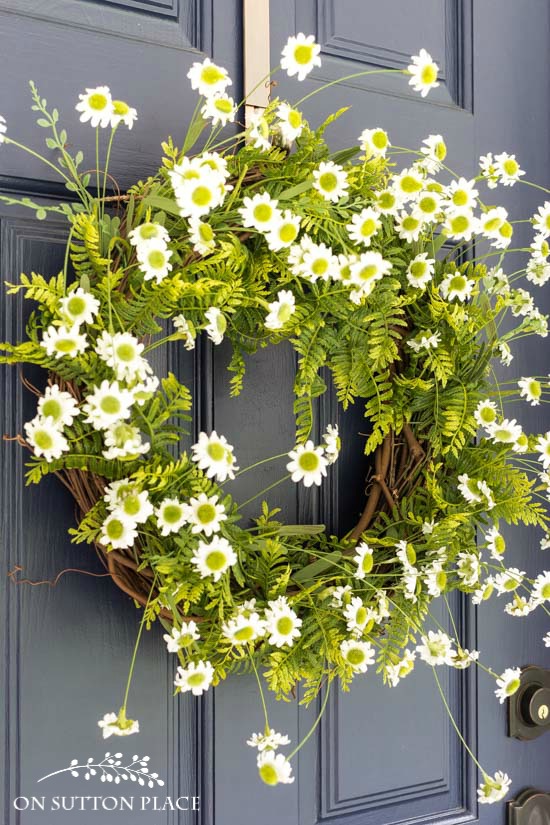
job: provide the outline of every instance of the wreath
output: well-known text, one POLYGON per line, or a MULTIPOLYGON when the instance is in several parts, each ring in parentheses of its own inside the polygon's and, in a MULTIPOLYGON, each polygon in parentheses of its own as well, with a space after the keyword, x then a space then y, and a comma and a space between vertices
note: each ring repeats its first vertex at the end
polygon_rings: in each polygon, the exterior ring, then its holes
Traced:
MULTIPOLYGON (((508 278, 502 265, 515 228, 505 209, 482 201, 477 187, 513 186, 524 174, 513 154, 486 155, 473 181, 446 168, 444 138, 430 134, 403 169, 383 128, 365 128, 357 146, 332 153, 324 133, 346 108, 312 129, 297 105, 276 99, 244 129, 227 134, 240 109, 227 92, 231 82, 226 71, 207 59, 192 66, 188 78, 201 97, 181 149, 168 137, 158 173, 121 194, 109 188, 108 160, 117 129, 133 126, 138 113, 103 87, 85 90, 76 106, 81 120, 96 128, 99 146, 94 172, 83 172, 83 153, 71 154, 57 114, 31 83, 32 101, 50 153, 41 159, 60 174, 73 198, 55 206, 3 197, 34 209, 39 220, 58 212, 67 218, 69 233, 64 269, 49 280, 33 272, 7 288, 34 302, 24 342, 3 345, 2 362, 39 365, 48 379, 37 393, 37 414, 16 439, 31 452, 26 480, 33 485, 52 473, 71 491, 81 512, 71 540, 94 545, 114 582, 142 608, 140 631, 159 620, 169 652, 178 657, 175 690, 199 695, 234 671, 254 670, 263 701, 263 685, 286 699, 301 682, 304 703, 323 695, 320 718, 335 679, 346 690, 354 677, 374 668, 393 687, 421 660, 436 667, 466 668, 480 655, 439 626, 429 611, 433 599, 460 590, 476 603, 507 594, 506 612, 522 617, 550 599, 550 572, 533 579, 504 563, 506 546, 500 523, 534 525, 548 531, 550 434, 529 434, 505 414, 507 404, 520 396, 536 406, 547 391, 547 382, 536 375, 509 382, 495 378, 494 358, 509 366, 515 341, 528 335, 547 336, 547 322, 518 278, 540 287, 549 279, 550 204, 546 202, 532 219, 535 233, 524 268, 508 278), (333 471, 341 446, 336 422, 320 434, 316 407, 330 380, 342 409, 362 404, 369 431, 363 447, 373 459, 357 524, 341 537, 330 535, 319 525, 285 525, 259 492, 257 518, 247 522, 231 493, 231 481, 246 470, 223 434, 202 431, 189 440, 192 396, 176 375, 155 376, 149 354, 159 347, 194 349, 199 336, 231 345, 231 396, 242 390, 248 360, 260 348, 287 342, 296 352, 295 396, 296 440, 274 459, 287 469, 283 481, 315 488, 333 471)), ((284 756, 279 750, 289 739, 271 728, 266 712, 265 729, 251 737, 261 778, 268 784, 293 782, 290 761, 303 742, 284 756)), ((312 36, 297 35, 283 49, 282 69, 302 80, 321 60, 312 36)), ((404 73, 423 96, 437 84, 438 67, 423 49, 404 73)), ((104 736, 135 734, 139 723, 127 717, 128 684, 122 708, 99 721, 104 736)), ((494 802, 506 795, 511 779, 501 772, 491 775, 481 768, 480 802, 494 802)), ((520 688, 519 668, 495 674, 500 702, 520 688)), ((12 138, 0 120, 2 141, 37 154, 12 138)))

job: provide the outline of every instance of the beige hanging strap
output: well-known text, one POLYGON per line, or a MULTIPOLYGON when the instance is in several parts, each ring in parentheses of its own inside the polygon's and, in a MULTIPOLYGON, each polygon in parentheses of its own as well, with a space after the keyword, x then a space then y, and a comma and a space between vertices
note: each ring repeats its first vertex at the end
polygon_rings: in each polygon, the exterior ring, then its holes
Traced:
POLYGON ((269 0, 244 0, 243 10, 244 18, 244 88, 247 99, 245 110, 245 125, 249 125, 251 116, 264 110, 268 104, 270 92, 268 74, 270 70, 270 45, 269 0))

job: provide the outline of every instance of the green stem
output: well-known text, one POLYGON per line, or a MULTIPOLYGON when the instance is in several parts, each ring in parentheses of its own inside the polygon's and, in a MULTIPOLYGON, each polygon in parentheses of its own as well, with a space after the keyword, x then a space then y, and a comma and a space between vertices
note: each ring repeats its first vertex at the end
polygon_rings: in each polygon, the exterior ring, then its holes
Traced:
POLYGON ((121 710, 125 713, 126 711, 127 704, 130 687, 136 660, 137 652, 146 618, 147 609, 149 605, 156 582, 156 575, 155 575, 147 601, 147 602, 143 610, 143 614, 141 619, 137 637, 132 656, 123 702, 121 710))
POLYGON ((8 144, 8 143, 24 151, 44 163, 62 177, 66 183, 70 183, 72 185, 71 179, 60 170, 57 166, 35 151, 10 137, 4 137, 4 143, 8 144))
POLYGON ((324 714, 329 697, 332 683, 330 679, 326 688, 325 694, 319 713, 312 726, 306 735, 286 759, 289 761, 293 758, 306 743, 314 733, 324 714))
POLYGON ((486 773, 472 751, 467 744, 453 716, 442 688, 434 666, 432 666, 435 681, 443 703, 449 717, 458 737, 465 749, 472 759, 475 764, 485 777, 486 773))
POLYGON ((258 686, 259 690, 262 707, 264 715, 265 723, 265 735, 269 735, 270 729, 267 707, 263 690, 260 678, 254 660, 252 652, 249 650, 250 659, 254 672, 258 686))
POLYGON ((287 452, 261 460, 249 466, 242 469, 234 475, 237 477, 259 466, 270 462, 284 457, 288 457, 288 452, 287 452))
POLYGON ((334 80, 324 84, 317 88, 294 103, 292 108, 295 108, 313 96, 327 88, 345 82, 345 81, 369 75, 380 74, 393 74, 398 73, 409 74, 406 71, 397 69, 375 69, 354 73, 334 80))
POLYGON ((238 505, 238 509, 241 509, 259 497, 263 495, 282 483, 288 480, 292 476, 288 473, 286 476, 270 485, 257 493, 245 501, 238 505))

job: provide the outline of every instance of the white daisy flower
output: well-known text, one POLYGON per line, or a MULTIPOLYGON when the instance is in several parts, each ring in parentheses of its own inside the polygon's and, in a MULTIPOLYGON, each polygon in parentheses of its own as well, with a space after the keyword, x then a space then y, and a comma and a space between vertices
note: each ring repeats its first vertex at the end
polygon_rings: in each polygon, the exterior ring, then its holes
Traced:
POLYGON ((168 652, 177 653, 183 648, 189 647, 195 641, 200 640, 200 635, 197 624, 192 620, 182 623, 181 628, 173 627, 170 634, 164 634, 163 638, 166 643, 168 652))
POLYGON ((543 233, 538 233, 534 238, 530 246, 532 259, 545 264, 550 254, 550 245, 548 239, 543 233))
POLYGON ((196 334, 188 321, 182 313, 172 318, 174 326, 178 332, 183 337, 184 343, 185 350, 191 351, 195 349, 195 342, 196 334))
POLYGON ((121 516, 137 523, 144 523, 153 513, 153 507, 149 500, 149 495, 147 491, 140 491, 138 487, 127 479, 123 479, 112 483, 106 488, 104 499, 109 505, 112 512, 119 511, 121 516))
POLYGON ((277 125, 280 129, 283 140, 290 144, 299 137, 304 127, 302 115, 298 110, 293 108, 287 103, 283 102, 277 108, 276 113, 278 117, 277 125))
POLYGON ((479 228, 483 235, 489 238, 498 237, 498 231, 502 225, 507 219, 508 215, 507 210, 500 206, 491 208, 481 214, 479 218, 479 228))
POLYGON ((436 562, 424 570, 423 580, 427 590, 434 597, 438 597, 445 591, 447 583, 447 575, 441 562, 436 562))
POLYGON ((442 196, 439 192, 428 190, 424 190, 419 194, 411 214, 425 223, 434 223, 439 222, 442 214, 442 196))
POLYGON ((186 505, 181 502, 178 498, 165 498, 160 502, 155 511, 156 520, 162 536, 166 536, 172 533, 177 533, 186 522, 187 516, 186 505))
POLYGON ((222 343, 227 327, 227 320, 219 308, 215 307, 210 307, 205 313, 205 317, 209 323, 203 328, 209 338, 216 346, 222 343))
POLYGON ((356 547, 356 554, 353 559, 357 565, 357 569, 353 577, 363 580, 365 576, 371 572, 374 564, 373 557, 373 549, 365 542, 363 542, 356 547))
POLYGON ((504 152, 496 155, 494 161, 496 173, 501 183, 506 186, 512 186, 526 173, 520 167, 515 156, 504 152))
POLYGON ((396 556, 402 564, 405 570, 414 569, 414 565, 416 561, 416 552, 413 545, 404 540, 399 540, 396 545, 396 556))
POLYGON ((456 669, 467 669, 474 662, 478 660, 480 655, 479 651, 475 650, 470 651, 459 647, 457 651, 454 651, 452 658, 452 666, 456 669))
POLYGON ((99 311, 100 303, 92 294, 80 287, 71 292, 59 302, 59 313, 67 322, 70 326, 74 325, 91 324, 99 311))
POLYGON ((68 441, 61 432, 57 423, 51 417, 45 418, 37 415, 34 419, 24 425, 27 440, 33 449, 34 455, 44 457, 46 461, 50 462, 61 457, 62 453, 69 451, 70 447, 68 441))
POLYGON ((212 577, 215 582, 219 581, 223 574, 233 565, 237 562, 237 556, 228 540, 215 535, 209 543, 200 540, 198 546, 193 552, 193 556, 191 562, 196 568, 201 578, 212 577))
POLYGON ((366 159, 373 157, 384 157, 391 144, 387 132, 380 128, 364 129, 358 139, 361 150, 365 155, 366 159))
POLYGON ((388 188, 373 193, 374 205, 381 214, 396 216, 403 205, 403 200, 401 196, 396 193, 393 189, 388 188))
POLYGON ((512 444, 516 442, 522 433, 522 428, 515 419, 504 419, 500 422, 496 422, 493 424, 488 426, 487 429, 490 439, 495 443, 501 443, 512 444))
POLYGON ((113 129, 117 128, 123 122, 130 131, 138 116, 135 108, 129 106, 125 101, 119 100, 112 100, 112 114, 110 120, 110 124, 113 129))
POLYGON ((113 735, 118 736, 124 736, 131 735, 135 733, 139 733, 139 720, 126 719, 126 715, 122 709, 118 715, 114 713, 108 713, 104 715, 103 719, 98 721, 98 725, 102 730, 103 739, 106 739, 113 735))
POLYGON ((226 69, 215 64, 207 57, 201 62, 195 62, 188 71, 187 76, 190 80, 192 89, 197 90, 200 95, 207 98, 217 94, 223 94, 227 86, 233 84, 226 69))
POLYGON ((192 525, 191 530, 192 533, 203 533, 207 536, 211 536, 214 533, 219 532, 220 528, 221 522, 227 519, 224 506, 218 503, 218 495, 209 497, 204 493, 200 493, 197 498, 191 498, 185 508, 186 522, 192 525))
POLYGON ((528 324, 526 324, 525 329, 544 338, 548 336, 548 316, 544 316, 538 309, 533 309, 528 316, 528 324))
POLYGON ((234 473, 238 470, 233 453, 233 447, 229 444, 224 436, 218 436, 214 429, 209 437, 206 433, 201 432, 197 443, 192 446, 193 459, 209 478, 216 478, 217 482, 222 482, 229 478, 234 479, 234 473))
POLYGON ((407 269, 406 277, 410 285, 416 288, 424 289, 432 279, 435 265, 435 259, 428 258, 428 253, 421 253, 414 258, 410 263, 407 269))
POLYGON ((181 216, 189 218, 199 218, 207 214, 217 207, 222 204, 228 190, 221 175, 208 166, 202 166, 198 176, 189 177, 180 184, 175 183, 175 176, 171 175, 176 200, 181 216))
POLYGON ((91 126, 104 128, 110 125, 113 112, 113 105, 110 91, 107 86, 100 86, 95 88, 88 88, 84 94, 79 94, 79 101, 75 108, 80 114, 80 122, 89 122, 91 126))
POLYGON ((492 509, 495 505, 495 503, 492 492, 488 484, 483 480, 477 480, 477 486, 482 496, 485 500, 485 503, 488 510, 492 509))
POLYGON ((498 344, 497 349, 500 356, 500 360, 503 365, 509 366, 514 357, 509 346, 506 342, 503 341, 498 344))
POLYGON ((100 386, 94 386, 93 392, 87 396, 86 400, 81 409, 87 416, 84 420, 96 429, 106 429, 113 424, 130 417, 132 405, 134 401, 133 394, 129 391, 120 387, 118 381, 110 382, 104 379, 100 386))
POLYGON ((154 246, 166 246, 170 241, 170 237, 166 229, 160 224, 152 222, 147 222, 138 226, 129 233, 128 239, 134 247, 146 246, 150 244, 154 246))
POLYGON ((479 582, 479 578, 481 570, 479 557, 474 553, 462 551, 457 555, 457 574, 461 580, 463 585, 467 587, 475 587, 479 582))
POLYGON ((464 208, 459 210, 458 209, 447 213, 446 219, 443 225, 443 232, 449 237, 455 240, 462 240, 469 241, 478 230, 478 220, 470 209, 464 208))
POLYGON ((435 527, 437 526, 437 522, 433 519, 429 521, 424 521, 421 528, 423 535, 431 535, 433 532, 435 527))
POLYGON ((280 596, 278 599, 268 602, 268 607, 265 611, 266 633, 269 634, 269 644, 279 648, 285 645, 293 646, 295 640, 301 636, 300 629, 302 625, 302 621, 297 615, 284 596, 280 596))
POLYGON ((375 658, 375 652, 371 643, 359 640, 349 639, 341 642, 340 646, 340 650, 345 663, 351 667, 354 672, 359 673, 365 673, 370 665, 374 664, 375 658))
POLYGON ((486 429, 488 429, 497 422, 497 413, 498 415, 497 405, 492 401, 488 400, 484 400, 479 402, 474 413, 474 417, 478 425, 486 429))
POLYGON ((505 594, 515 591, 522 583, 525 575, 525 572, 515 568, 509 568, 502 572, 494 576, 494 585, 499 596, 505 594))
POLYGON ((472 593, 472 604, 476 605, 480 605, 482 601, 487 601, 493 595, 494 591, 494 581, 493 577, 489 576, 485 581, 481 587, 476 590, 472 593))
POLYGON ((252 227, 261 232, 267 233, 273 230, 281 221, 282 216, 278 206, 277 200, 271 198, 268 192, 262 192, 250 197, 243 197, 243 206, 238 210, 242 219, 243 226, 248 227, 252 227))
POLYGON ((56 427, 61 429, 66 426, 71 426, 74 420, 79 414, 79 408, 78 403, 71 394, 65 391, 61 391, 57 383, 46 387, 44 392, 44 396, 39 399, 38 404, 38 414, 43 419, 50 419, 56 427))
POLYGON ((324 454, 323 446, 315 447, 313 441, 309 440, 304 444, 300 444, 287 454, 291 460, 285 467, 291 475, 292 481, 296 483, 303 482, 305 487, 310 487, 314 484, 320 486, 322 482, 322 477, 327 475, 326 469, 328 462, 324 454))
POLYGON ((290 763, 286 757, 281 753, 277 754, 272 750, 265 750, 258 754, 257 761, 258 772, 260 777, 265 784, 271 786, 275 786, 279 784, 289 784, 293 783, 295 778, 291 774, 292 768, 290 763))
POLYGON ((288 322, 295 311, 295 299, 293 293, 288 290, 280 290, 277 294, 277 300, 268 304, 269 312, 265 320, 265 325, 267 329, 276 330, 281 328, 288 322))
POLYGON ((440 292, 445 300, 451 301, 457 298, 462 302, 466 301, 471 296, 475 283, 460 272, 456 271, 445 276, 439 287, 440 292))
POLYGON ((229 123, 234 121, 237 109, 234 99, 225 93, 221 93, 208 96, 201 112, 204 119, 211 120, 213 126, 220 125, 223 127, 229 123))
POLYGON ((542 436, 541 435, 535 445, 535 449, 540 452, 539 460, 542 464, 544 469, 547 470, 550 468, 550 430, 542 436))
POLYGON ((247 614, 241 613, 231 619, 222 625, 222 635, 234 645, 241 645, 246 644, 264 636, 266 631, 266 622, 262 620, 257 612, 248 612, 247 614))
POLYGON ((322 195, 325 200, 337 203, 342 197, 346 195, 349 184, 345 170, 339 165, 331 161, 320 163, 318 169, 313 172, 313 176, 314 180, 313 187, 322 195))
POLYGON ((153 280, 160 284, 162 280, 168 276, 173 267, 170 261, 173 253, 164 244, 151 242, 146 245, 142 245, 137 248, 137 256, 140 270, 142 271, 146 281, 153 280))
POLYGON ((550 601, 550 571, 545 571, 538 575, 534 582, 533 587, 532 596, 535 600, 542 601, 550 601))
POLYGON ((488 271, 487 275, 483 279, 484 286, 490 294, 504 295, 509 294, 510 288, 508 277, 500 267, 494 267, 488 271))
POLYGON ((116 421, 105 428, 104 435, 105 448, 101 454, 107 459, 112 460, 122 458, 136 458, 140 455, 147 453, 151 445, 147 442, 143 442, 141 434, 138 428, 124 421, 116 421))
POLYGON ((493 778, 485 774, 483 776, 484 780, 480 785, 477 791, 479 804, 492 804, 501 801, 507 795, 512 781, 506 773, 497 771, 493 778))
POLYGON ((7 131, 7 126, 5 118, 1 115, 0 116, 0 144, 2 144, 5 140, 5 135, 7 131))
POLYGON ((520 396, 526 398, 532 406, 539 405, 542 394, 542 386, 540 382, 534 378, 523 378, 517 382, 520 389, 520 396))
POLYGON ((298 275, 302 274, 300 268, 303 263, 304 255, 313 249, 317 246, 308 235, 304 234, 298 243, 295 243, 290 246, 288 253, 288 263, 294 274, 298 275))
POLYGON ((506 549, 506 543, 504 538, 495 525, 485 534, 484 538, 492 558, 500 561, 506 549))
POLYGON ((356 260, 350 264, 350 279, 352 284, 356 286, 361 297, 366 297, 371 294, 375 286, 376 282, 380 280, 391 271, 392 265, 390 262, 385 260, 379 252, 368 251, 358 256, 356 260))
POLYGON ((353 634, 361 635, 368 623, 373 620, 373 612, 370 608, 366 608, 361 598, 357 596, 351 598, 351 601, 344 607, 343 614, 347 622, 347 629, 353 634))
POLYGON ((436 174, 441 168, 447 154, 447 147, 442 136, 438 134, 432 134, 422 141, 421 151, 424 157, 420 162, 422 166, 428 174, 436 174))
POLYGON ((512 290, 510 294, 512 314, 516 317, 521 316, 528 316, 534 307, 534 300, 532 295, 527 290, 519 288, 512 290))
POLYGON ((452 641, 448 635, 441 631, 434 632, 430 630, 427 636, 422 636, 422 644, 416 647, 416 651, 421 659, 427 663, 434 666, 443 664, 452 665, 454 657, 456 653, 452 646, 452 641))
POLYGON ((278 747, 290 744, 290 740, 288 736, 277 732, 272 728, 267 732, 253 733, 247 743, 250 747, 257 748, 259 752, 269 750, 273 751, 278 749, 278 747))
POLYGON ((471 503, 476 503, 481 502, 482 498, 481 492, 480 492, 477 480, 470 478, 468 474, 462 474, 458 476, 458 482, 457 487, 459 491, 465 499, 467 501, 471 503))
POLYGON ((141 355, 145 346, 135 337, 128 332, 111 334, 104 330, 96 342, 96 352, 103 361, 114 370, 117 378, 122 381, 143 380, 153 371, 150 365, 141 355))
POLYGON ((395 228, 399 237, 409 243, 412 243, 418 241, 424 224, 423 216, 414 213, 410 214, 405 211, 401 211, 395 223, 395 228))
POLYGON ((532 602, 514 592, 514 597, 513 601, 506 604, 504 609, 507 614, 516 617, 522 617, 527 615, 533 611, 536 605, 532 602))
POLYGON ((75 357, 85 351, 89 345, 86 336, 80 333, 79 325, 74 325, 70 327, 50 325, 43 334, 39 345, 46 350, 47 355, 59 358, 68 356, 75 357))
POLYGON ((419 54, 411 57, 412 62, 408 67, 408 71, 411 76, 409 80, 409 84, 416 91, 420 92, 422 97, 425 97, 431 89, 439 86, 438 77, 439 68, 425 49, 421 49, 419 54))
POLYGON ((314 282, 319 279, 326 281, 337 276, 339 271, 339 264, 338 259, 333 253, 332 248, 327 246, 323 243, 318 244, 310 243, 307 250, 303 253, 301 263, 293 266, 292 271, 308 280, 314 282))
POLYGON ((122 516, 118 511, 108 516, 101 528, 99 539, 100 543, 114 549, 125 549, 133 546, 137 537, 137 527, 135 521, 122 516))
POLYGON ((550 632, 549 632, 543 637, 543 641, 546 647, 550 647, 550 632))
POLYGON ((486 155, 480 157, 479 161, 480 171, 487 184, 488 188, 493 189, 497 187, 499 180, 499 175, 495 161, 491 152, 486 155))
POLYGON ((405 168, 399 174, 394 176, 392 184, 393 189, 402 202, 415 200, 419 194, 425 187, 425 177, 421 170, 414 168, 405 168))
POLYGON ((370 246, 371 240, 377 232, 381 225, 380 214, 373 208, 367 207, 358 214, 353 216, 351 223, 346 226, 351 241, 366 246, 370 246))
POLYGON ((497 680, 498 688, 495 690, 495 694, 499 700, 500 704, 504 703, 505 699, 517 692, 521 684, 521 668, 507 668, 500 676, 497 680))
POLYGON ((391 687, 396 687, 400 680, 406 677, 414 668, 414 664, 416 657, 416 652, 406 649, 401 660, 393 665, 388 665, 385 672, 391 687))
POLYGON ((441 333, 438 331, 432 334, 430 330, 426 330, 408 341, 407 345, 416 352, 420 352, 422 350, 436 349, 439 345, 441 341, 441 333))
POLYGON ((174 684, 179 692, 190 692, 195 696, 201 696, 210 686, 212 682, 214 673, 214 669, 209 661, 199 660, 197 663, 191 662, 185 667, 178 666, 174 684))
POLYGON ((346 585, 344 586, 340 586, 334 587, 331 591, 331 606, 337 608, 342 607, 343 603, 347 596, 349 594, 353 591, 350 585, 346 585))
POLYGON ((445 196, 447 204, 451 211, 456 210, 461 212, 464 210, 473 210, 477 203, 478 190, 475 188, 476 180, 468 180, 460 176, 460 178, 451 182, 445 189, 445 196))
POLYGON ((550 201, 545 201, 544 206, 539 206, 537 212, 531 219, 535 230, 537 233, 541 233, 545 237, 550 237, 550 201))
POLYGON ((321 60, 319 56, 321 48, 319 44, 316 43, 313 35, 306 35, 299 33, 295 36, 290 36, 282 52, 280 67, 291 77, 295 75, 299 81, 303 81, 308 74, 317 66, 321 66, 321 60))
POLYGON ((195 158, 190 159, 190 163, 197 162, 199 171, 201 172, 205 169, 213 172, 223 181, 230 177, 230 173, 227 159, 219 153, 214 151, 205 151, 202 154, 195 158))
POLYGON ((402 578, 404 590, 404 597, 414 604, 417 602, 417 597, 419 590, 419 573, 417 569, 413 567, 407 568, 402 578))
POLYGON ((280 216, 279 222, 265 235, 268 246, 271 250, 276 251, 291 246, 297 238, 300 228, 301 218, 292 214, 291 210, 286 210, 280 216))
POLYGON ((207 223, 202 221, 198 218, 189 218, 189 230, 190 228, 189 240, 193 245, 193 249, 201 255, 206 255, 213 251, 216 247, 215 234, 211 226, 207 223))
POLYGON ((325 457, 329 465, 335 463, 338 458, 341 446, 341 441, 340 441, 338 425, 332 425, 328 424, 325 432, 323 435, 323 445, 325 453, 325 457))
POLYGON ((251 141, 254 148, 267 152, 273 147, 269 139, 270 135, 269 123, 265 117, 260 113, 256 113, 251 116, 250 123, 251 124, 248 130, 248 139, 251 141))

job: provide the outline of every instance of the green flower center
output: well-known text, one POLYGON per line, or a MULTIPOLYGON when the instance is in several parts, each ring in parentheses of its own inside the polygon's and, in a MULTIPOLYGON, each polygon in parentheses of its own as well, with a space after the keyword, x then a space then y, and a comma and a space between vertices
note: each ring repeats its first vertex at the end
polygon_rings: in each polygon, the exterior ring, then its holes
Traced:
POLYGON ((119 413, 121 409, 121 404, 119 400, 116 396, 111 395, 105 397, 101 399, 100 406, 101 410, 105 413, 109 415, 115 415, 119 413))
POLYGON ((108 537, 112 540, 116 540, 120 538, 123 534, 124 530, 124 526, 121 520, 115 518, 110 520, 107 524, 106 531, 108 537))
POLYGON ((371 553, 366 553, 362 560, 361 567, 362 571, 366 574, 370 573, 373 567, 373 557, 371 553))
POLYGON ((421 74, 421 80, 423 84, 433 84, 437 79, 437 71, 434 64, 431 63, 423 67, 421 74))
POLYGON ((229 98, 222 97, 217 99, 216 99, 214 104, 216 109, 223 114, 231 114, 233 110, 232 104, 229 98))
POLYGON ((157 227, 153 224, 149 223, 150 224, 145 224, 140 227, 139 234, 142 240, 149 240, 153 239, 157 237, 158 233, 157 227))
POLYGON ((403 192, 410 193, 414 193, 420 191, 422 187, 422 182, 410 175, 405 175, 401 180, 400 185, 403 192))
POLYGON ((148 262, 151 267, 155 269, 160 269, 164 267, 165 263, 165 257, 164 253, 160 250, 152 250, 148 256, 148 262))
POLYGON ((513 440, 512 434, 509 430, 502 428, 496 428, 493 433, 494 439, 501 442, 509 442, 513 440))
POLYGON ((277 317, 283 324, 288 322, 292 314, 292 310, 290 304, 282 304, 277 313, 277 317))
POLYGON ((355 621, 358 626, 361 627, 365 625, 367 618, 367 612, 366 607, 362 606, 357 609, 355 616, 355 621))
POLYGON ((376 228, 376 221, 371 218, 364 220, 361 225, 360 230, 361 235, 365 237, 369 237, 375 232, 376 228))
POLYGON ((367 282, 374 278, 377 274, 378 270, 375 264, 365 265, 358 274, 358 277, 362 280, 367 282))
POLYGON ((174 524, 181 520, 182 512, 182 508, 175 504, 169 504, 164 507, 162 513, 163 520, 169 524, 174 524))
POLYGON ((299 128, 302 124, 302 115, 296 110, 292 109, 288 112, 287 119, 290 126, 295 129, 299 128))
POLYGON ((254 630, 252 626, 248 625, 234 632, 234 639, 238 641, 250 641, 254 634, 254 630))
POLYGON ((419 200, 418 205, 421 211, 427 214, 431 214, 435 212, 437 208, 437 201, 433 197, 425 195, 419 200))
POLYGON ((319 186, 325 191, 330 192, 336 189, 338 184, 338 180, 335 174, 330 172, 324 172, 319 178, 319 186))
POLYGON ((48 398, 43 404, 41 410, 42 414, 45 418, 50 417, 56 422, 61 418, 63 409, 59 401, 53 398, 48 398))
POLYGON ((300 65, 307 65, 312 60, 313 52, 313 48, 311 45, 299 44, 294 50, 294 58, 296 62, 300 65))
POLYGON ((390 191, 386 191, 381 193, 378 197, 377 201, 380 209, 388 210, 392 208, 395 204, 396 200, 394 195, 390 191))
POLYGON ((412 277, 418 279, 424 276, 427 269, 427 264, 423 261, 414 261, 410 266, 410 273, 412 277))
POLYGON ((416 552, 411 544, 407 544, 406 551, 407 561, 408 559, 409 564, 414 565, 416 561, 417 555, 416 557, 416 552))
POLYGON ((283 616, 278 619, 276 625, 277 630, 280 635, 286 636, 290 634, 293 630, 294 624, 291 618, 287 616, 283 616))
POLYGON ((508 578, 504 583, 504 589, 507 591, 512 591, 516 589, 519 585, 519 581, 514 578, 508 578))
POLYGON ((468 202, 468 193, 464 190, 458 189, 453 193, 452 200, 453 204, 457 206, 465 206, 468 202))
POLYGON ((261 203, 254 207, 253 214, 255 220, 261 223, 267 223, 272 219, 273 215, 273 208, 269 204, 265 203, 261 203))
POLYGON ((513 227, 508 221, 504 221, 499 229, 499 234, 504 238, 511 238, 513 233, 513 227))
POLYGON ((443 590, 445 589, 447 581, 447 574, 443 571, 439 571, 436 575, 436 582, 438 589, 443 590))
POLYGON ((498 217, 494 217, 484 222, 484 227, 486 232, 492 232, 498 229, 501 225, 502 219, 498 217))
POLYGON ((504 162, 503 167, 504 171, 508 176, 512 176, 516 175, 519 169, 519 166, 516 160, 511 157, 504 162))
POLYGON ((213 86, 225 79, 225 75, 217 66, 213 65, 208 65, 202 69, 201 74, 201 79, 204 84, 211 86, 213 86))
POLYGON ((213 460, 217 462, 224 460, 226 455, 226 451, 222 444, 218 442, 213 442, 208 445, 207 450, 209 457, 213 460))
POLYGON ((412 216, 406 216, 402 223, 403 229, 407 232, 411 232, 417 229, 419 225, 419 221, 412 216))
MULTIPOLYGON (((114 428, 113 435, 116 447, 123 447, 129 441, 137 436, 137 429, 128 424, 120 423, 114 428)), ((118 495, 121 495, 120 491, 118 495)))
POLYGON ((436 157, 439 161, 443 161, 447 154, 447 149, 446 144, 442 141, 438 141, 434 148, 436 157))
POLYGON ((67 303, 67 310, 69 314, 73 317, 77 317, 81 315, 85 312, 86 308, 86 301, 80 296, 72 296, 67 303))
POLYGON ((194 204, 200 207, 207 206, 211 202, 212 198, 212 194, 211 190, 207 187, 202 185, 198 185, 193 191, 192 196, 192 200, 194 204))
POLYGON ((199 236, 201 240, 206 243, 210 243, 214 238, 214 233, 210 225, 205 223, 201 223, 199 227, 199 236))
POLYGON ((464 215, 457 215, 451 219, 450 226, 453 233, 460 233, 466 231, 470 224, 468 217, 464 215))
POLYGON ((38 448, 45 451, 51 449, 53 446, 53 439, 51 435, 45 430, 37 430, 34 434, 34 441, 38 448))
POLYGON ((480 413, 480 417, 484 423, 493 423, 496 419, 496 414, 495 410, 491 407, 486 407, 481 409, 480 413))
POLYGON ((279 229, 279 236, 280 240, 284 243, 291 243, 296 237, 298 233, 297 227, 292 223, 286 223, 281 225, 279 229))
POLYGON ((328 261, 323 258, 319 258, 314 260, 311 266, 311 271, 314 275, 319 276, 323 276, 327 272, 328 268, 328 261))
POLYGON ((222 570, 226 566, 227 560, 225 554, 221 551, 216 550, 209 552, 206 558, 206 565, 211 571, 216 572, 222 570))
POLYGON ((120 360, 126 362, 131 362, 136 357, 136 353, 135 348, 131 343, 125 343, 118 346, 116 350, 116 357, 120 360))
POLYGON ((494 550, 500 555, 504 553, 506 548, 506 543, 504 538, 499 534, 494 540, 494 550))
POLYGON ((382 150, 386 148, 388 144, 388 138, 386 134, 383 130, 376 130, 372 135, 371 139, 372 143, 378 150, 382 150))
POLYGON ((482 600, 488 600, 491 596, 494 590, 494 587, 492 583, 489 583, 484 589, 482 595, 482 600))
POLYGON ((302 453, 299 457, 298 462, 299 466, 303 471, 308 472, 312 472, 316 471, 319 467, 319 457, 315 452, 311 451, 307 451, 302 453))
POLYGON ((259 769, 259 775, 263 782, 268 785, 272 786, 276 786, 278 784, 279 780, 276 768, 270 763, 264 763, 259 769))
POLYGON ((105 109, 108 104, 108 100, 106 96, 100 93, 95 93, 89 96, 88 101, 90 108, 96 111, 101 111, 105 109))
POLYGON ((113 101, 113 106, 115 114, 120 116, 124 116, 128 114, 130 108, 128 104, 123 101, 119 100, 113 101))
POLYGON ((508 696, 512 695, 519 689, 520 685, 520 679, 513 679, 507 684, 505 688, 505 692, 508 696))
POLYGON ((541 589, 541 595, 544 600, 550 599, 550 583, 545 583, 541 589))
POLYGON ((197 687, 203 684, 205 680, 205 674, 199 672, 191 674, 187 678, 187 682, 189 686, 193 687, 197 687))
POLYGON ((69 353, 76 349, 77 343, 74 338, 60 338, 55 342, 55 347, 58 352, 65 353, 69 353))
POLYGON ((464 275, 457 274, 451 278, 450 283, 450 291, 456 291, 461 292, 465 289, 466 285, 466 279, 464 275))
POLYGON ((196 511, 197 519, 203 524, 207 524, 215 520, 216 516, 216 510, 213 505, 208 503, 204 503, 199 506, 196 511))
POLYGON ((135 494, 129 495, 124 498, 122 504, 122 508, 125 513, 130 516, 135 516, 140 512, 141 506, 139 496, 135 494))
POLYGON ((347 652, 346 657, 347 661, 354 667, 358 666, 364 662, 365 656, 364 652, 359 648, 352 648, 347 652))

